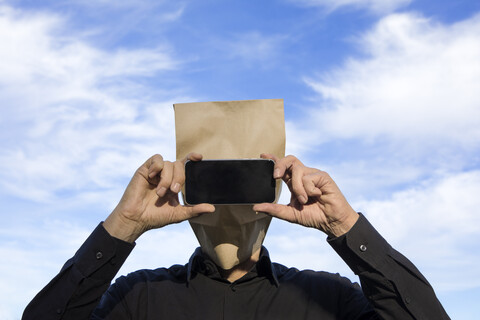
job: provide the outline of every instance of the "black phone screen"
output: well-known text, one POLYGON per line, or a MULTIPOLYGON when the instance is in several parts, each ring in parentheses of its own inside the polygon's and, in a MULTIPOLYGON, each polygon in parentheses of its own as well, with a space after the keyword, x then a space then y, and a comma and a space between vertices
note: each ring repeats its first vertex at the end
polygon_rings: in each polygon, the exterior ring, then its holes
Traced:
POLYGON ((201 203, 220 204, 252 204, 266 202, 273 202, 275 199, 275 180, 273 177, 274 161, 265 159, 243 159, 241 160, 215 160, 187 161, 185 165, 185 198, 187 204, 197 204, 201 203))

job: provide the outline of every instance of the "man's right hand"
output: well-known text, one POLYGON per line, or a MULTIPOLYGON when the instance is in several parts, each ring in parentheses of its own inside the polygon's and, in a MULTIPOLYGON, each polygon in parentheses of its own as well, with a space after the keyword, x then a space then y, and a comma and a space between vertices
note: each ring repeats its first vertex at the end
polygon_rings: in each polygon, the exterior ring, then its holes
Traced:
POLYGON ((178 193, 184 184, 185 178, 184 165, 187 160, 198 161, 202 159, 202 155, 195 153, 190 153, 184 160, 172 162, 163 160, 161 155, 155 155, 150 158, 136 171, 118 205, 105 221, 103 225, 109 234, 119 239, 133 243, 141 234, 148 230, 183 221, 207 212, 214 212, 215 208, 210 204, 201 204, 193 206, 183 206, 179 204, 178 193))

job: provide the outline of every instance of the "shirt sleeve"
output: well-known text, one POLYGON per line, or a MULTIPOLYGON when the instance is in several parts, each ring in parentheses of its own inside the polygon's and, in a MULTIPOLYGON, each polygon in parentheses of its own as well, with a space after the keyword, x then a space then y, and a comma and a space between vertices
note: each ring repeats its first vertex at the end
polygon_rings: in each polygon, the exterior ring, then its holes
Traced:
POLYGON ((349 232, 342 236, 331 239, 327 239, 329 243, 360 279, 363 292, 372 304, 378 314, 384 319, 450 319, 436 296, 432 287, 420 272, 407 258, 391 247, 361 213, 358 221, 349 232))
POLYGON ((100 223, 72 258, 67 261, 57 276, 51 280, 49 284, 39 292, 26 308, 23 314, 22 320, 39 319, 88 319, 91 313, 110 284, 112 280, 134 247, 134 244, 128 243, 111 236, 100 223))

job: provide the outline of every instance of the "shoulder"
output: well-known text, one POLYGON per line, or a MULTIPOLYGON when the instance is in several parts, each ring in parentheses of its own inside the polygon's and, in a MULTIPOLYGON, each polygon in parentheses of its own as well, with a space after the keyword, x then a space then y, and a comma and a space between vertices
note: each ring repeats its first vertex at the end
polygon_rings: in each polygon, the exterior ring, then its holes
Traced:
POLYGON ((186 282, 187 267, 179 265, 174 265, 168 268, 148 269, 142 269, 117 278, 114 282, 103 295, 95 311, 97 315, 107 314, 116 308, 122 308, 126 310, 146 310, 149 302, 149 295, 153 292, 163 294, 170 291, 174 287, 184 287, 186 282))
POLYGON ((168 268, 147 269, 143 269, 132 272, 124 276, 119 277, 116 281, 116 284, 132 286, 139 283, 146 283, 153 282, 157 283, 162 281, 169 282, 182 283, 186 282, 187 276, 187 267, 183 265, 173 265, 168 268))
POLYGON ((349 279, 337 273, 332 273, 323 271, 305 270, 300 270, 296 268, 286 266, 276 263, 272 263, 274 269, 277 277, 280 283, 284 283, 301 284, 308 287, 316 287, 321 286, 325 288, 335 289, 348 288, 360 289, 360 286, 349 279))

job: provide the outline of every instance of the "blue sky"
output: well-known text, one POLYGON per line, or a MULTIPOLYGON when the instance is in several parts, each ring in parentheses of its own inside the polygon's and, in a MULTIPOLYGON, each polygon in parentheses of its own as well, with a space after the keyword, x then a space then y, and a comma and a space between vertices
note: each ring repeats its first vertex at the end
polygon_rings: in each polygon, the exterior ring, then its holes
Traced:
MULTIPOLYGON (((295 154, 307 164, 327 171, 333 176, 355 209, 364 213, 390 243, 412 260, 430 281, 452 319, 475 319, 473 304, 480 299, 480 252, 476 245, 480 232, 480 197, 480 31, 480 3, 476 1, 389 0, 167 1, 126 0, 20 1, 0 0, 0 216, 0 253, 3 258, 0 268, 0 319, 18 319, 27 303, 57 272, 99 222, 113 209, 135 169, 148 157, 157 152, 172 160, 175 155, 173 103, 205 101, 284 98, 287 133, 287 153, 295 154)), ((290 266, 341 273, 356 281, 355 276, 326 244, 324 234, 275 220, 272 224, 265 242, 274 260, 290 266)), ((119 273, 186 262, 197 244, 187 222, 145 234, 119 273)))

